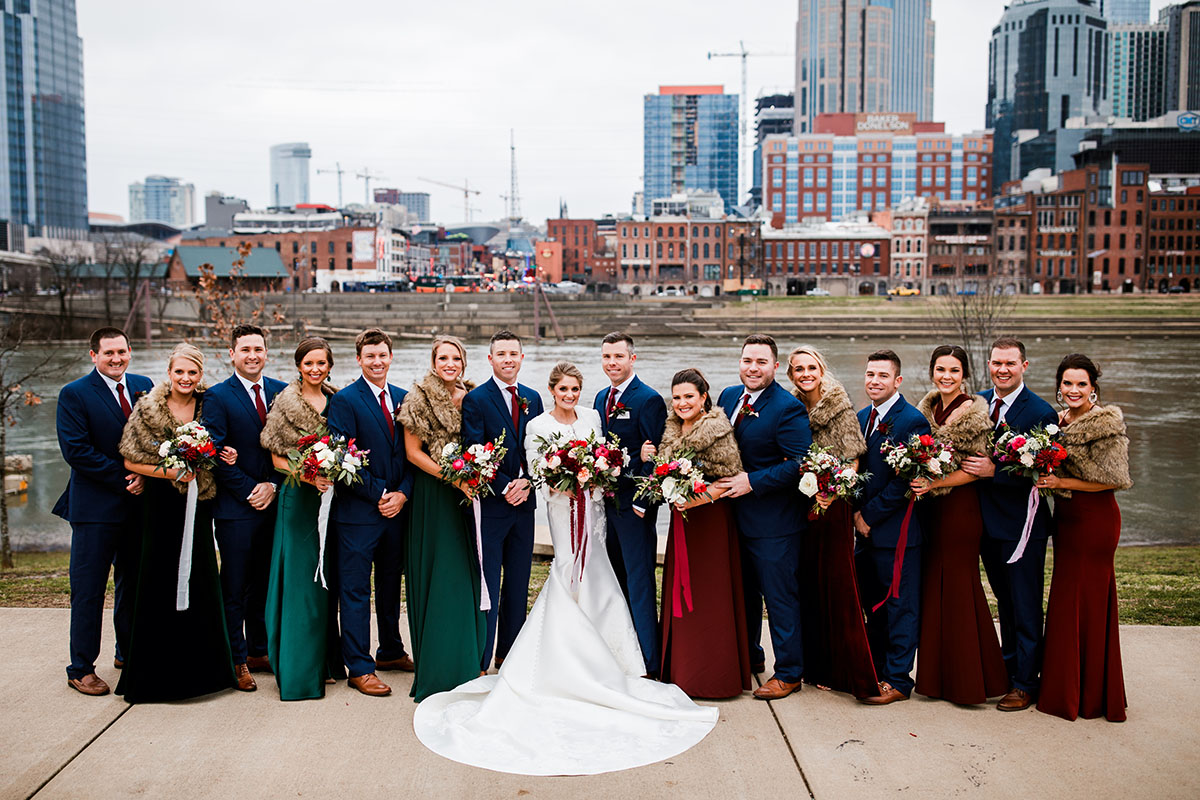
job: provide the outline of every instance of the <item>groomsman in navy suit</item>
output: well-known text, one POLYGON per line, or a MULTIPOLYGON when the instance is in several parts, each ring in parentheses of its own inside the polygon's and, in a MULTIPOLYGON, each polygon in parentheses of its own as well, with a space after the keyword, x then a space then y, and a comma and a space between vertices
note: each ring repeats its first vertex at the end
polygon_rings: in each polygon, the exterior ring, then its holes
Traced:
MULTIPOLYGON (((964 458, 962 469, 982 479, 978 484, 984 534, 981 543, 981 557, 997 602, 1003 654, 1012 689, 996 706, 1003 711, 1024 710, 1035 700, 1040 683, 1043 637, 1043 598, 1045 550, 1052 523, 1047 503, 1040 504, 1023 557, 1013 564, 1006 563, 1014 553, 1024 526, 1032 480, 1000 471, 989 457, 964 458)), ((1022 434, 1039 425, 1057 424, 1058 418, 1051 406, 1022 383, 1028 363, 1024 344, 1015 338, 1003 337, 993 342, 989 359, 989 370, 994 387, 981 393, 988 403, 993 425, 998 429, 1004 424, 1022 434)))
POLYGON ((392 359, 392 339, 380 329, 368 329, 355 338, 356 357, 363 376, 334 395, 328 403, 328 424, 332 432, 355 440, 358 448, 369 451, 361 482, 337 486, 330 518, 337 534, 343 656, 352 687, 369 696, 386 696, 392 690, 377 677, 376 670, 414 670, 412 659, 406 654, 399 627, 404 551, 405 518, 400 514, 412 494, 413 477, 406 458, 402 429, 394 418, 407 392, 386 382, 392 359), (379 644, 374 660, 370 653, 371 566, 375 569, 375 602, 379 644))
POLYGON ((771 336, 755 334, 745 338, 739 364, 741 384, 725 388, 718 402, 733 424, 745 472, 716 482, 735 500, 734 511, 739 534, 752 668, 757 673, 764 669, 765 654, 758 642, 762 626, 761 603, 765 601, 775 660, 773 677, 753 692, 756 699, 780 699, 799 689, 804 669, 799 594, 795 578, 799 564, 800 537, 807 524, 807 508, 798 489, 799 465, 811 446, 811 434, 804 405, 775 382, 779 349, 771 336))
POLYGON ((640 460, 641 444, 649 442, 658 447, 667 417, 664 399, 635 375, 634 367, 637 357, 632 337, 615 331, 603 337, 601 351, 602 366, 612 385, 596 394, 593 406, 601 418, 604 435, 615 434, 631 458, 619 479, 615 498, 605 500, 607 527, 606 546, 627 602, 649 674, 657 676, 659 669, 657 596, 655 573, 657 549, 657 507, 634 502, 635 483, 632 477, 648 475, 653 465, 640 460))
POLYGON ((492 482, 494 494, 481 499, 481 529, 483 569, 491 606, 487 613, 487 636, 480 669, 487 670, 495 648, 495 667, 502 665, 525 620, 534 540, 534 510, 536 506, 536 493, 532 491, 525 454, 525 437, 527 422, 544 412, 539 392, 516 382, 524 357, 520 338, 510 331, 500 330, 491 337, 488 357, 494 377, 467 393, 462 404, 462 429, 464 446, 495 441, 504 433, 506 453, 492 482))
POLYGON ((256 684, 250 672, 269 670, 265 622, 265 605, 276 513, 274 502, 281 475, 274 469, 269 452, 260 445, 260 435, 273 399, 287 384, 262 374, 269 356, 262 327, 246 324, 233 328, 229 353, 235 374, 207 390, 201 416, 217 446, 234 448, 238 455, 235 465, 219 461, 214 469, 217 491, 214 506, 215 535, 221 557, 221 580, 227 626, 238 683, 237 689, 254 692, 256 684))
POLYGON ((903 380, 900 359, 892 350, 881 350, 868 355, 865 376, 865 391, 872 404, 857 413, 867 446, 863 470, 872 474, 858 501, 854 521, 856 536, 855 556, 860 600, 866 613, 868 639, 879 683, 879 694, 861 699, 866 704, 883 705, 908 698, 914 685, 911 677, 919 635, 921 529, 917 513, 910 515, 906 547, 898 553, 900 531, 909 503, 909 484, 888 467, 880 448, 889 441, 903 443, 913 435, 929 434, 931 430, 926 418, 898 392, 903 380), (897 556, 902 560, 899 584, 893 584, 897 556), (872 609, 887 597, 878 611, 872 609))
POLYGON ((114 625, 116 636, 114 666, 120 669, 129 640, 141 523, 141 505, 137 498, 145 488, 143 478, 126 470, 118 448, 124 427, 138 398, 151 390, 151 379, 126 372, 133 354, 126 334, 119 328, 105 327, 92 332, 89 352, 95 370, 63 387, 57 401, 56 430, 62 456, 71 469, 69 483, 52 512, 71 523, 72 535, 69 575, 71 603, 68 685, 85 695, 105 695, 110 687, 95 674, 95 662, 100 652, 104 602, 109 570, 112 566, 115 585, 114 625))

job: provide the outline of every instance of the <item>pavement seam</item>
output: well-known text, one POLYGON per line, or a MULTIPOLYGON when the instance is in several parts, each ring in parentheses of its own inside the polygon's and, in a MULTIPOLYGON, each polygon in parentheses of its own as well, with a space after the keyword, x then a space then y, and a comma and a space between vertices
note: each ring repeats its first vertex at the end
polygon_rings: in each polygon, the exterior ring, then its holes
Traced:
MULTIPOLYGON (((792 759, 804 784, 810 800, 815 800, 815 795, 803 768, 800 763, 788 736, 775 710, 774 701, 766 701, 768 707, 792 759)), ((761 675, 755 673, 753 677, 761 688, 763 681, 761 675)))
POLYGON ((126 703, 124 709, 105 725, 93 736, 86 741, 66 760, 35 788, 33 792, 26 796, 26 800, 30 800, 40 793, 50 782, 77 758, 114 724, 132 708, 131 704, 126 703))

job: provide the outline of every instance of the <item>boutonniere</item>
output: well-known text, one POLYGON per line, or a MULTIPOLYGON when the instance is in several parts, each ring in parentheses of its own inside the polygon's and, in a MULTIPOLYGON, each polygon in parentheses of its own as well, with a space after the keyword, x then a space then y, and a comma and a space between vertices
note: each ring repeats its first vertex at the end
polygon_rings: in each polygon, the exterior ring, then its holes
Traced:
POLYGON ((517 400, 518 405, 522 414, 528 416, 530 407, 530 402, 526 397, 518 395, 517 400))
POLYGON ((759 417, 759 413, 753 408, 752 404, 746 402, 739 411, 739 419, 743 419, 751 417, 755 418, 759 417))
POLYGON ((144 390, 132 392, 132 403, 134 404, 143 397, 147 395, 148 391, 144 390))
POLYGON ((892 426, 889 422, 882 422, 882 421, 877 424, 876 428, 876 432, 884 436, 888 436, 890 434, 892 426))
POLYGON ((630 412, 627 406, 622 401, 617 401, 614 405, 611 413, 609 417, 610 420, 617 419, 625 419, 629 418, 630 412))

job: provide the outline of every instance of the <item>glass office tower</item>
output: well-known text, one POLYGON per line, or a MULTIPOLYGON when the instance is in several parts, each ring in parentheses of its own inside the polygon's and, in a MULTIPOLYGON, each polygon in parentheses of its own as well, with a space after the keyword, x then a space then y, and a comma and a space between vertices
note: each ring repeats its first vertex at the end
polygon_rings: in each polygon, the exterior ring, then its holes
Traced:
POLYGON ((644 96, 644 197, 646 208, 650 208, 653 201, 692 189, 719 192, 728 214, 738 203, 738 94, 723 94, 723 86, 660 86, 660 94, 644 96))

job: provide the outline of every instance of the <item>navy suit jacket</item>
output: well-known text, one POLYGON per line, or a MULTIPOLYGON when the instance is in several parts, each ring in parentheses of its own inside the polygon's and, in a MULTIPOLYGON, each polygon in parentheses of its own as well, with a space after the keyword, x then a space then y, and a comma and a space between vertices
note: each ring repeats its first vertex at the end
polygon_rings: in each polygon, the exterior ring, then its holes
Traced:
MULTIPOLYGON (((119 524, 129 520, 136 507, 136 498, 127 491, 125 476, 129 473, 119 452, 119 444, 127 420, 117 400, 97 371, 92 372, 64 386, 59 394, 56 412, 56 432, 62 456, 71 469, 68 485, 53 509, 53 513, 72 523, 102 522, 119 524)), ((125 380, 131 404, 135 404, 140 395, 150 391, 154 384, 149 378, 126 372, 125 380)))
POLYGON ((528 400, 528 410, 518 413, 518 429, 514 430, 507 399, 495 381, 490 378, 465 396, 462 405, 462 434, 464 446, 493 442, 504 432, 506 453, 491 484, 494 494, 481 499, 481 515, 491 517, 504 516, 517 511, 532 511, 536 506, 536 492, 531 491, 526 501, 518 506, 512 506, 502 497, 502 492, 510 482, 520 477, 522 469, 529 476, 528 466, 525 462, 525 438, 528 422, 542 413, 544 409, 541 397, 536 391, 522 384, 517 383, 518 397, 528 400))
POLYGON ((640 456, 642 442, 649 440, 657 447, 661 440, 667 416, 665 401, 657 392, 635 376, 617 401, 625 407, 625 412, 620 414, 615 412, 612 419, 606 418, 605 411, 611 386, 597 393, 593 407, 600 416, 604 435, 615 434, 630 456, 630 460, 619 478, 615 500, 618 508, 626 509, 633 505, 633 498, 636 488, 634 476, 647 476, 652 468, 652 462, 643 462, 640 456))
MULTIPOLYGON (((997 464, 994 478, 977 482, 985 533, 993 539, 1015 541, 1019 539, 1025 522, 1029 495, 1033 486, 1032 480, 1003 471, 997 464)), ((1040 425, 1058 424, 1058 417, 1052 407, 1025 385, 1005 415, 1005 421, 1013 431, 1024 433, 1040 425)), ((1047 503, 1040 503, 1031 534, 1031 539, 1046 538, 1049 534, 1049 512, 1047 503)), ((981 393, 990 406, 994 399, 994 388, 981 393)))
MULTIPOLYGON (((229 446, 238 451, 237 464, 229 465, 218 459, 214 471, 217 489, 213 514, 217 520, 255 519, 273 510, 273 505, 264 511, 257 511, 251 507, 247 499, 257 484, 269 481, 278 487, 280 476, 273 466, 269 452, 259 444, 263 426, 254 403, 236 374, 206 390, 202 419, 218 447, 229 446)), ((269 408, 276 395, 286 387, 285 382, 263 376, 264 403, 269 408)))
MULTIPOLYGON (((863 470, 872 474, 858 501, 858 509, 870 529, 869 541, 877 547, 896 547, 903 519, 910 498, 906 496, 909 490, 909 482, 899 477, 887 464, 879 448, 888 441, 899 443, 906 442, 911 436, 931 433, 930 425, 924 415, 900 396, 885 416, 877 422, 876 429, 868 439, 863 470), (886 434, 880 431, 880 426, 886 426, 886 434)), ((915 512, 911 517, 908 531, 907 546, 921 545, 922 534, 918 516, 915 512)), ((860 429, 865 432, 871 405, 857 412, 860 429)))
MULTIPOLYGON (((363 479, 350 485, 338 484, 330 517, 335 522, 364 525, 385 522, 377 507, 384 491, 399 491, 411 500, 413 492, 413 475, 406 458, 402 426, 396 421, 394 435, 389 435, 387 424, 372 385, 362 377, 338 392, 328 402, 328 424, 331 431, 356 441, 358 449, 369 450, 367 468, 359 472, 363 479)), ((401 407, 406 391, 388 383, 389 394, 394 410, 401 407)))
MULTIPOLYGON (((752 406, 758 416, 748 416, 734 427, 744 468, 754 492, 734 500, 735 517, 741 535, 752 538, 767 538, 798 534, 807 527, 807 508, 799 488, 799 463, 807 454, 812 442, 807 413, 803 404, 773 380, 752 406)), ((719 403, 728 418, 746 390, 742 385, 728 387, 721 393, 719 403)))

